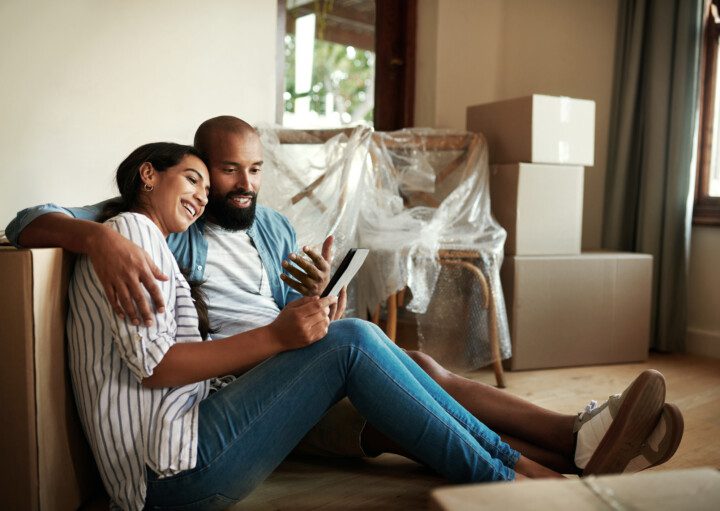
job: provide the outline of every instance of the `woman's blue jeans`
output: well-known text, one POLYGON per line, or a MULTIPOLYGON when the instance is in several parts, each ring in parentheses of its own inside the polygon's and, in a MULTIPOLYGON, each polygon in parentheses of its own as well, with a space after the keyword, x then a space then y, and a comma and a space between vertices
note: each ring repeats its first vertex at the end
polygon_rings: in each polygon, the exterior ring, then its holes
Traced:
POLYGON ((211 395, 200 404, 198 458, 197 467, 161 480, 149 469, 146 509, 222 509, 244 498, 274 470, 332 405, 347 395, 353 404, 371 424, 419 460, 453 482, 512 480, 519 454, 468 412, 451 397, 373 324, 355 318, 332 322, 327 337, 306 348, 285 352, 263 362, 221 390, 211 395))

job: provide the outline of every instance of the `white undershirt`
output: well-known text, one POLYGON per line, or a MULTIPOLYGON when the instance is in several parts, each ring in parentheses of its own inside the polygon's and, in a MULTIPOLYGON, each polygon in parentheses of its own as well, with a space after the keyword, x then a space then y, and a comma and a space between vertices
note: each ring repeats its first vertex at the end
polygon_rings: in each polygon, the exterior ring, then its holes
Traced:
POLYGON ((237 231, 230 231, 209 222, 205 225, 205 234, 208 244, 208 252, 203 287, 207 297, 210 326, 217 331, 212 334, 212 338, 223 338, 271 323, 281 311, 272 296, 268 276, 257 251, 245 230, 237 231))

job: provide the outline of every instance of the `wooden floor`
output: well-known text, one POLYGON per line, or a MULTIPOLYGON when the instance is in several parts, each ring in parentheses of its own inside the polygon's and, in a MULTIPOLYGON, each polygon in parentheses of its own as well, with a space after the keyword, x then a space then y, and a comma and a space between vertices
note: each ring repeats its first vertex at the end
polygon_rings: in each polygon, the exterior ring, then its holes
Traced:
MULTIPOLYGON (((507 391, 554 410, 576 414, 591 398, 602 402, 610 394, 621 391, 643 368, 656 368, 665 375, 667 383, 667 401, 678 404, 685 417, 685 435, 675 457, 655 470, 705 466, 720 468, 720 360, 681 355, 654 354, 647 363, 518 372, 506 374, 507 391)), ((284 462, 274 474, 244 501, 233 507, 233 511, 368 510, 426 510, 429 491, 447 483, 426 469, 406 459, 390 455, 371 460, 290 459, 284 462)), ((479 371, 466 376, 479 381, 493 384, 493 374, 487 371, 479 371)))

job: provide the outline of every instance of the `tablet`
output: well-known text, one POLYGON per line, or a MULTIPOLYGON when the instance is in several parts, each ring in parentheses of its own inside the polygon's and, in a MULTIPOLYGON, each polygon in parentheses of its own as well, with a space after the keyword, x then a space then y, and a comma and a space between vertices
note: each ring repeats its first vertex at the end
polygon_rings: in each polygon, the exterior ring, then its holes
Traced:
POLYGON ((337 296, 343 288, 351 281, 358 271, 367 257, 369 250, 360 248, 354 248, 349 250, 347 254, 331 278, 327 286, 320 297, 333 296, 337 296))

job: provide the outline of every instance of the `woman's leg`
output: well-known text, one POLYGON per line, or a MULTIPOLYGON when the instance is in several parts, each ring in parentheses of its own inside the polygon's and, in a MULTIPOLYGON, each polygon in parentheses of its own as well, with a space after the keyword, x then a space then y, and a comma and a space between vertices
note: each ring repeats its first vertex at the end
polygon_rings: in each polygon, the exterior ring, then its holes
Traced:
POLYGON ((261 364, 221 391, 204 400, 200 407, 198 467, 175 476, 159 480, 149 475, 148 506, 186 505, 203 498, 227 506, 227 499, 241 499, 269 475, 329 407, 347 394, 359 410, 381 431, 418 459, 452 481, 460 482, 514 479, 513 467, 519 455, 473 417, 472 434, 451 415, 416 379, 388 344, 379 340, 367 323, 355 320, 333 322, 326 338, 306 348, 283 353, 261 364), (480 437, 485 445, 480 444, 476 436, 480 437))

